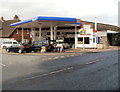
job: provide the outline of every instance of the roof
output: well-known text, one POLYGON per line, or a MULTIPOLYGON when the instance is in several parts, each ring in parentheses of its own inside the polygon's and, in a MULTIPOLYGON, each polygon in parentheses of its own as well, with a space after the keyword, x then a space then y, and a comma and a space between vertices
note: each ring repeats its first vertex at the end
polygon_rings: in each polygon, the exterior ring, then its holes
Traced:
POLYGON ((20 21, 21 20, 6 20, 3 22, 0 21, 1 23, 0 22, 0 26, 2 29, 2 34, 0 34, 0 37, 8 37, 13 33, 16 28, 17 27, 11 27, 10 24, 20 21))
POLYGON ((77 22, 77 19, 75 18, 61 17, 47 17, 43 16, 39 16, 37 17, 36 17, 26 20, 15 23, 14 23, 9 26, 17 26, 23 24, 29 23, 29 25, 32 26, 32 24, 30 25, 31 21, 33 23, 37 23, 36 26, 38 23, 38 27, 41 23, 42 26, 42 24, 47 25, 47 24, 51 25, 49 24, 56 25, 68 23, 73 23, 77 22))
MULTIPOLYGON (((97 29, 98 31, 107 30, 117 31, 120 32, 120 27, 113 25, 100 23, 97 23, 97 29)), ((86 22, 86 24, 92 24, 93 25, 93 29, 95 24, 96 23, 87 21, 83 21, 81 22, 86 22)))

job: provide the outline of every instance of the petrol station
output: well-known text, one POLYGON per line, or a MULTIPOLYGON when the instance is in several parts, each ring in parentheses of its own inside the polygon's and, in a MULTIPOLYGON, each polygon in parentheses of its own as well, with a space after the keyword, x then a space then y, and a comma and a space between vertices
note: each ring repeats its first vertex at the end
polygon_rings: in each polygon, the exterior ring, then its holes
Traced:
POLYGON ((34 17, 34 18, 23 21, 22 21, 15 23, 14 23, 9 26, 16 26, 16 28, 22 28, 22 36, 21 40, 22 38, 22 43, 24 43, 24 33, 23 35, 24 28, 31 28, 32 31, 30 32, 34 35, 31 36, 32 40, 33 41, 38 40, 42 40, 43 38, 42 39, 42 34, 47 30, 43 30, 44 32, 42 32, 42 27, 43 28, 49 28, 50 30, 49 29, 50 33, 50 40, 57 40, 56 37, 57 33, 56 35, 57 27, 65 26, 64 27, 72 26, 71 27, 75 26, 74 27, 74 31, 75 35, 74 36, 75 40, 74 44, 75 42, 75 48, 77 48, 77 35, 76 37, 77 33, 77 26, 81 26, 82 24, 81 22, 77 22, 77 19, 76 18, 60 17, 51 17, 37 16, 39 17, 34 17), (35 38, 36 38, 34 34, 35 34, 35 28, 38 28, 39 36, 36 40, 35 38))

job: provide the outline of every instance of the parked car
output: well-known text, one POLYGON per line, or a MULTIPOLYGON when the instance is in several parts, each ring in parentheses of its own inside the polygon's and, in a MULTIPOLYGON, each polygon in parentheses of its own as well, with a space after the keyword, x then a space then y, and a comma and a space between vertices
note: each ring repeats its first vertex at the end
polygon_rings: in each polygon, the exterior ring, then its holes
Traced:
POLYGON ((20 53, 27 52, 31 52, 31 50, 29 46, 30 45, 24 44, 15 44, 7 48, 6 49, 7 52, 16 52, 20 53))
POLYGON ((33 42, 33 43, 30 47, 31 51, 37 52, 38 50, 40 52, 41 51, 41 47, 44 46, 46 47, 46 51, 49 52, 54 51, 54 49, 53 42, 49 40, 40 40, 42 41, 37 41, 33 42))
POLYGON ((11 40, 13 41, 7 41, 1 42, 1 48, 5 49, 6 48, 10 47, 15 44, 17 44, 19 43, 15 40, 11 40))

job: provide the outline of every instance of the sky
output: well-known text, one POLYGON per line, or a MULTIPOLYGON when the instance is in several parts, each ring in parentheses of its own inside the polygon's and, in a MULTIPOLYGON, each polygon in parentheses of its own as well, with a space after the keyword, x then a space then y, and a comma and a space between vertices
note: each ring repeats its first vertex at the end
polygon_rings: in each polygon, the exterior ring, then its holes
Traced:
POLYGON ((65 17, 71 17, 79 19, 86 21, 90 21, 94 22, 96 16, 96 21, 100 23, 102 23, 114 25, 118 25, 118 3, 120 0, 0 0, 0 16, 2 16, 6 19, 13 19, 13 18, 15 14, 18 15, 21 20, 24 20, 38 16, 48 16, 65 17))

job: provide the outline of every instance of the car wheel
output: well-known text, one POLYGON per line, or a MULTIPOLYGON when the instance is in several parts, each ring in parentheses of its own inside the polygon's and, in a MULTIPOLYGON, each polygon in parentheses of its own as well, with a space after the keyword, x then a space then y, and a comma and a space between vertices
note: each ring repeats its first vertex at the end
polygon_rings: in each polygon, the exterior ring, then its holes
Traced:
POLYGON ((3 46, 3 49, 6 49, 6 46, 3 46))
POLYGON ((10 52, 10 49, 7 48, 6 51, 9 52, 10 52))
POLYGON ((20 49, 19 48, 18 53, 22 53, 22 50, 20 49))

